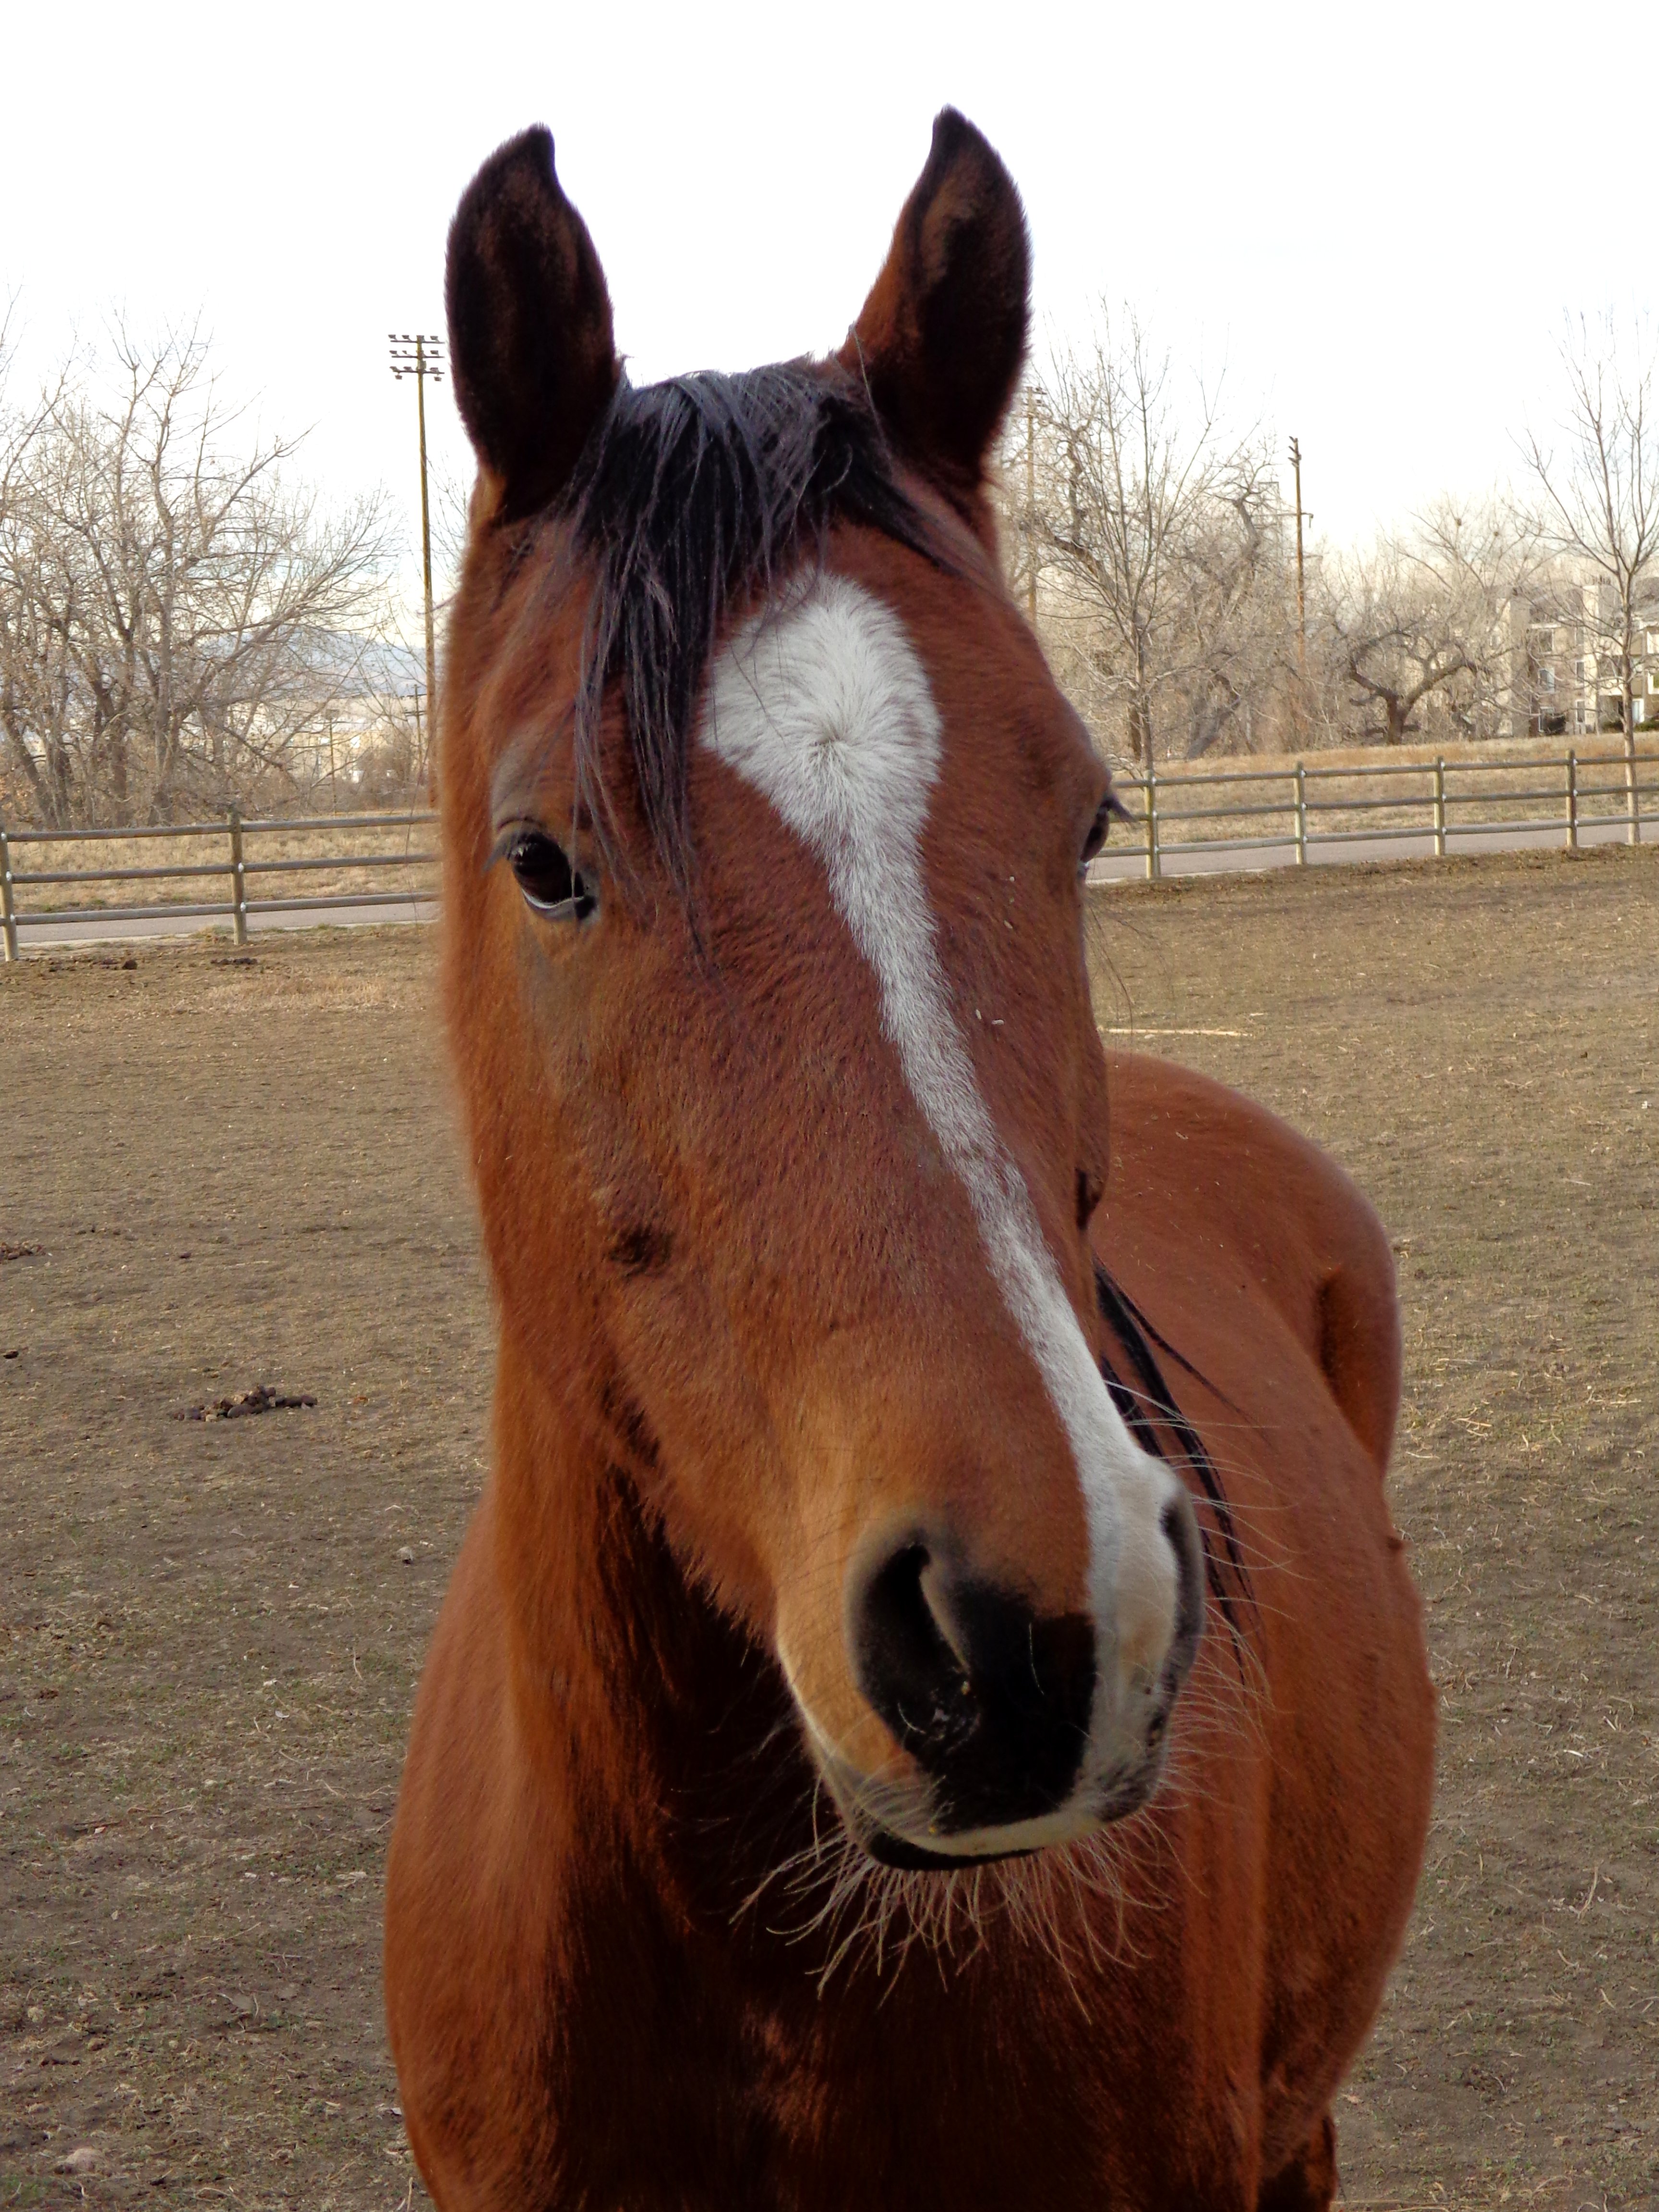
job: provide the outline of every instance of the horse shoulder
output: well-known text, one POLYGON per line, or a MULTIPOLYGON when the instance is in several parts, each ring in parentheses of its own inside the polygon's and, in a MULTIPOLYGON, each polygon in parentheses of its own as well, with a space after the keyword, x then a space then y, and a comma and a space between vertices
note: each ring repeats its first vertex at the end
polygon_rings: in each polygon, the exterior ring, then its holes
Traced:
POLYGON ((1428 1820, 1435 1709, 1416 1595, 1382 1488, 1399 1403, 1401 1348, 1390 1245, 1373 1208, 1334 1161, 1274 1115, 1209 1079, 1168 1061, 1122 1054, 1109 1062, 1110 1166, 1096 1237, 1111 1276, 1158 1334, 1165 1376, 1203 1435, 1235 1520, 1258 1612, 1248 1632, 1261 1656, 1264 1692, 1251 1731, 1231 1740, 1218 1727, 1194 1751, 1193 1832, 1211 1851, 1257 1853, 1262 2204, 1278 2212, 1328 2203, 1333 2179, 1328 2110, 1340 2078, 1367 2034, 1408 1917, 1428 1820), (1261 1824, 1255 1837, 1219 1838, 1224 1807, 1243 1797, 1243 1772, 1258 1757, 1261 1824))
POLYGON ((1386 1231, 1368 1199, 1328 1154, 1268 1110, 1212 1079, 1176 1063, 1144 1055, 1117 1054, 1109 1062, 1112 1165, 1107 1195, 1115 1214, 1127 1214, 1144 1230, 1180 1223, 1195 1249, 1218 1244, 1246 1271, 1316 1364, 1343 1418, 1380 1475, 1386 1473, 1394 1437, 1401 1382, 1401 1341, 1392 1252, 1386 1231))

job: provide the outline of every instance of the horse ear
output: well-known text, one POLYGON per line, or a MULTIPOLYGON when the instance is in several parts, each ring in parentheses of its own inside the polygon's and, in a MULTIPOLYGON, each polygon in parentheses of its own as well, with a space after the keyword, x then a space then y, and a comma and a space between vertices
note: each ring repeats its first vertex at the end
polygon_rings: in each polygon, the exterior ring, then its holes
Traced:
POLYGON ((1025 356, 1029 323, 1030 247, 1023 205, 1009 173, 981 133, 949 106, 936 117, 929 158, 897 221, 887 260, 839 357, 848 368, 862 372, 878 413, 908 457, 952 494, 976 495, 984 479, 984 463, 1017 385, 1025 356))
POLYGON ((507 520, 533 514, 565 488, 584 442, 610 403, 618 379, 611 306, 602 270, 586 226, 556 182, 552 136, 540 125, 505 143, 483 164, 460 200, 447 240, 446 299, 452 371, 457 404, 479 460, 501 485, 497 514, 507 520))

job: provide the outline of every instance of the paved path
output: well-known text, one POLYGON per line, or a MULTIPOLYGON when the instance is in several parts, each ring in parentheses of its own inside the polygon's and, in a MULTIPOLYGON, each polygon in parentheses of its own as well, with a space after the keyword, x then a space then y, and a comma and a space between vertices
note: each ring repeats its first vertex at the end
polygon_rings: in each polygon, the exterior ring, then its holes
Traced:
MULTIPOLYGON (((1288 838, 1241 854, 1219 839, 1196 852, 1162 852, 1161 869, 1164 878, 1267 870, 1297 864, 1294 840, 1288 838)), ((1436 854, 1434 834, 1427 830, 1324 845, 1310 841, 1307 860, 1310 866, 1340 866, 1363 861, 1434 859, 1436 854)), ((1449 827, 1446 836, 1447 855, 1460 857, 1498 851, 1564 849, 1565 835, 1559 823, 1516 823, 1480 834, 1449 827)), ((1145 839, 1130 825, 1115 823, 1104 854, 1091 866, 1090 879, 1093 884, 1146 879, 1145 839)), ((1625 843, 1626 830, 1621 823, 1580 829, 1580 846, 1625 843)), ((1644 819, 1641 826, 1644 842, 1656 842, 1659 827, 1644 819)))
MULTIPOLYGON (((102 919, 94 915, 65 922, 22 915, 17 921, 20 954, 86 942, 128 941, 204 933, 232 938, 230 920, 193 916, 170 916, 161 908, 142 919, 102 919)), ((434 897, 404 896, 372 904, 313 908, 289 914, 254 915, 249 920, 250 939, 270 929, 291 930, 319 926, 347 927, 435 920, 439 908, 434 897)))

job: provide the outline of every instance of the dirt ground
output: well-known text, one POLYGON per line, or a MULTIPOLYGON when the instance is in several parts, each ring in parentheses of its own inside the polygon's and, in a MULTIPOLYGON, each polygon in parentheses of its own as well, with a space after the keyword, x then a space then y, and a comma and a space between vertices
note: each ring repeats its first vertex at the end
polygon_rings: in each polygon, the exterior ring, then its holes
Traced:
MULTIPOLYGON (((491 1330, 431 1009, 431 935, 413 928, 259 940, 238 960, 222 942, 33 957, 0 975, 0 2206, 216 2203, 372 2212, 417 2204, 380 2023, 378 1948, 382 1863, 414 1682, 446 1573, 483 1473, 491 1330), (318 1402, 231 1421, 174 1418, 264 1383, 318 1402)), ((1120 888, 1097 895, 1101 1023, 1246 1087, 1331 1146, 1376 1199, 1398 1243, 1408 1356, 1394 1496, 1425 1594, 1444 1721, 1439 1802, 1417 1918, 1374 2042, 1338 2104, 1346 2202, 1368 2207, 1659 2205, 1659 1529, 1650 1497, 1659 1460, 1659 853, 1613 851, 1120 888)))

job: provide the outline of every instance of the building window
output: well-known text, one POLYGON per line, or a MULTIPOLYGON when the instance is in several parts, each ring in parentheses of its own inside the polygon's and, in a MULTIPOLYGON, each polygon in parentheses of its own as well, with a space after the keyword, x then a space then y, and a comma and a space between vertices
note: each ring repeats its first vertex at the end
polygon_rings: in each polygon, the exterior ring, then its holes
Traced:
POLYGON ((1537 676, 1539 688, 1543 693, 1553 694, 1556 687, 1555 672, 1553 667, 1546 665, 1540 668, 1537 676))

